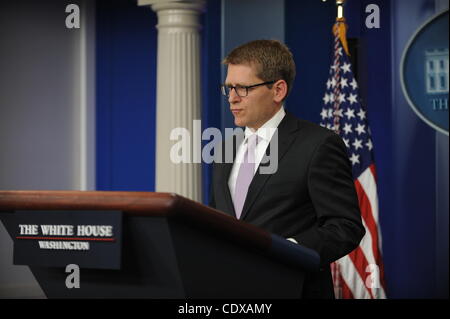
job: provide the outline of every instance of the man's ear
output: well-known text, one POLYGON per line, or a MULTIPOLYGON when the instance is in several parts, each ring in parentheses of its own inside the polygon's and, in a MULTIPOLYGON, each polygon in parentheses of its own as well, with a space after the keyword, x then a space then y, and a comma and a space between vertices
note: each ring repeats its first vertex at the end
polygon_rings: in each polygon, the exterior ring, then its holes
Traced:
POLYGON ((287 95, 288 89, 287 84, 285 80, 278 80, 273 84, 274 94, 274 102, 279 103, 281 103, 283 100, 287 95))

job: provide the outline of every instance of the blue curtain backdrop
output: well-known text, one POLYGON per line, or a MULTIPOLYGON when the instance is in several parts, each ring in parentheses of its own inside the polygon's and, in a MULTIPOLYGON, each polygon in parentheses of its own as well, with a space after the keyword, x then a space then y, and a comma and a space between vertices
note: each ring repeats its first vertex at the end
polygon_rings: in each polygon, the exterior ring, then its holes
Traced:
POLYGON ((156 16, 151 9, 137 6, 136 1, 124 0, 118 1, 98 0, 97 4, 96 17, 96 118, 97 136, 96 181, 98 190, 117 190, 150 191, 154 190, 155 170, 155 156, 156 50, 156 16))

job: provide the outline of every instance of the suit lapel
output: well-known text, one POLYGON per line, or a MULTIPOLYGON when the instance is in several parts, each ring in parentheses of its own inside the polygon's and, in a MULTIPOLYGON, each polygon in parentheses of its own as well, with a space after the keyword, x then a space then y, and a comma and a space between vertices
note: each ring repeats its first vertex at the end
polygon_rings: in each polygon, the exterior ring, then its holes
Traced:
POLYGON ((236 216, 232 199, 230 191, 228 184, 228 182, 233 163, 223 163, 222 178, 222 194, 225 194, 225 200, 226 208, 227 208, 225 212, 235 217, 236 216))
POLYGON ((237 151, 237 145, 236 147, 237 141, 236 136, 233 136, 233 139, 227 140, 223 144, 222 152, 221 177, 221 184, 222 192, 225 196, 225 202, 226 208, 225 212, 231 215, 231 216, 236 217, 236 212, 235 214, 234 206, 228 184, 228 182, 233 165, 237 151), (232 147, 233 153, 233 161, 229 163, 226 162, 226 143, 233 143, 232 147))
MULTIPOLYGON (((288 150, 294 140, 296 135, 294 134, 298 129, 298 123, 295 117, 294 117, 287 112, 285 116, 278 127, 278 164, 280 164, 281 160, 288 150)), ((249 187, 241 216, 241 220, 245 218, 264 186, 268 180, 273 174, 260 174, 260 166, 258 169, 249 187)), ((267 158, 268 156, 267 151, 262 161, 267 163, 267 158)), ((267 149, 269 150, 273 144, 274 139, 273 137, 267 149)))

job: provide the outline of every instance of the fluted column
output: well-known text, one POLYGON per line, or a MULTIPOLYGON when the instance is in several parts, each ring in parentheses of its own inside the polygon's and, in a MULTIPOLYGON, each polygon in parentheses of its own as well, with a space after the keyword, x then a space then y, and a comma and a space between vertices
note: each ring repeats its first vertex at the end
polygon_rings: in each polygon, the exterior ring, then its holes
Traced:
POLYGON ((200 70, 200 29, 199 16, 204 9, 205 1, 147 0, 139 0, 139 5, 151 5, 152 10, 156 12, 158 17, 157 90, 156 179, 156 192, 173 192, 197 201, 201 201, 201 176, 200 149, 192 147, 200 142, 201 136, 194 132, 193 121, 201 119, 200 70), (188 158, 190 163, 174 163, 170 155, 172 147, 182 139, 179 135, 176 140, 169 139, 173 128, 186 128, 185 132, 189 132, 190 143, 185 145, 189 150, 188 158), (194 142, 194 137, 199 140, 194 142))

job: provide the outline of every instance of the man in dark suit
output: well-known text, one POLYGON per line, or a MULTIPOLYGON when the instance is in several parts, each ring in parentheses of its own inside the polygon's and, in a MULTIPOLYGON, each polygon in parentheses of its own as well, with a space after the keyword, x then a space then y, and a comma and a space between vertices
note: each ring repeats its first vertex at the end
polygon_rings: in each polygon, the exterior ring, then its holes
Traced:
POLYGON ((309 274, 305 280, 303 298, 335 298, 329 264, 349 253, 357 247, 365 232, 361 219, 357 197, 345 145, 339 136, 327 129, 295 117, 283 109, 283 102, 291 89, 295 74, 295 64, 288 48, 280 42, 271 40, 257 40, 243 45, 233 50, 223 61, 228 67, 226 80, 221 92, 227 96, 237 126, 246 128, 244 139, 237 143, 233 163, 215 163, 213 170, 212 192, 210 206, 271 232, 317 251, 321 258, 321 271, 315 274, 309 274), (267 158, 277 159, 276 170, 268 174, 261 171, 267 158))

